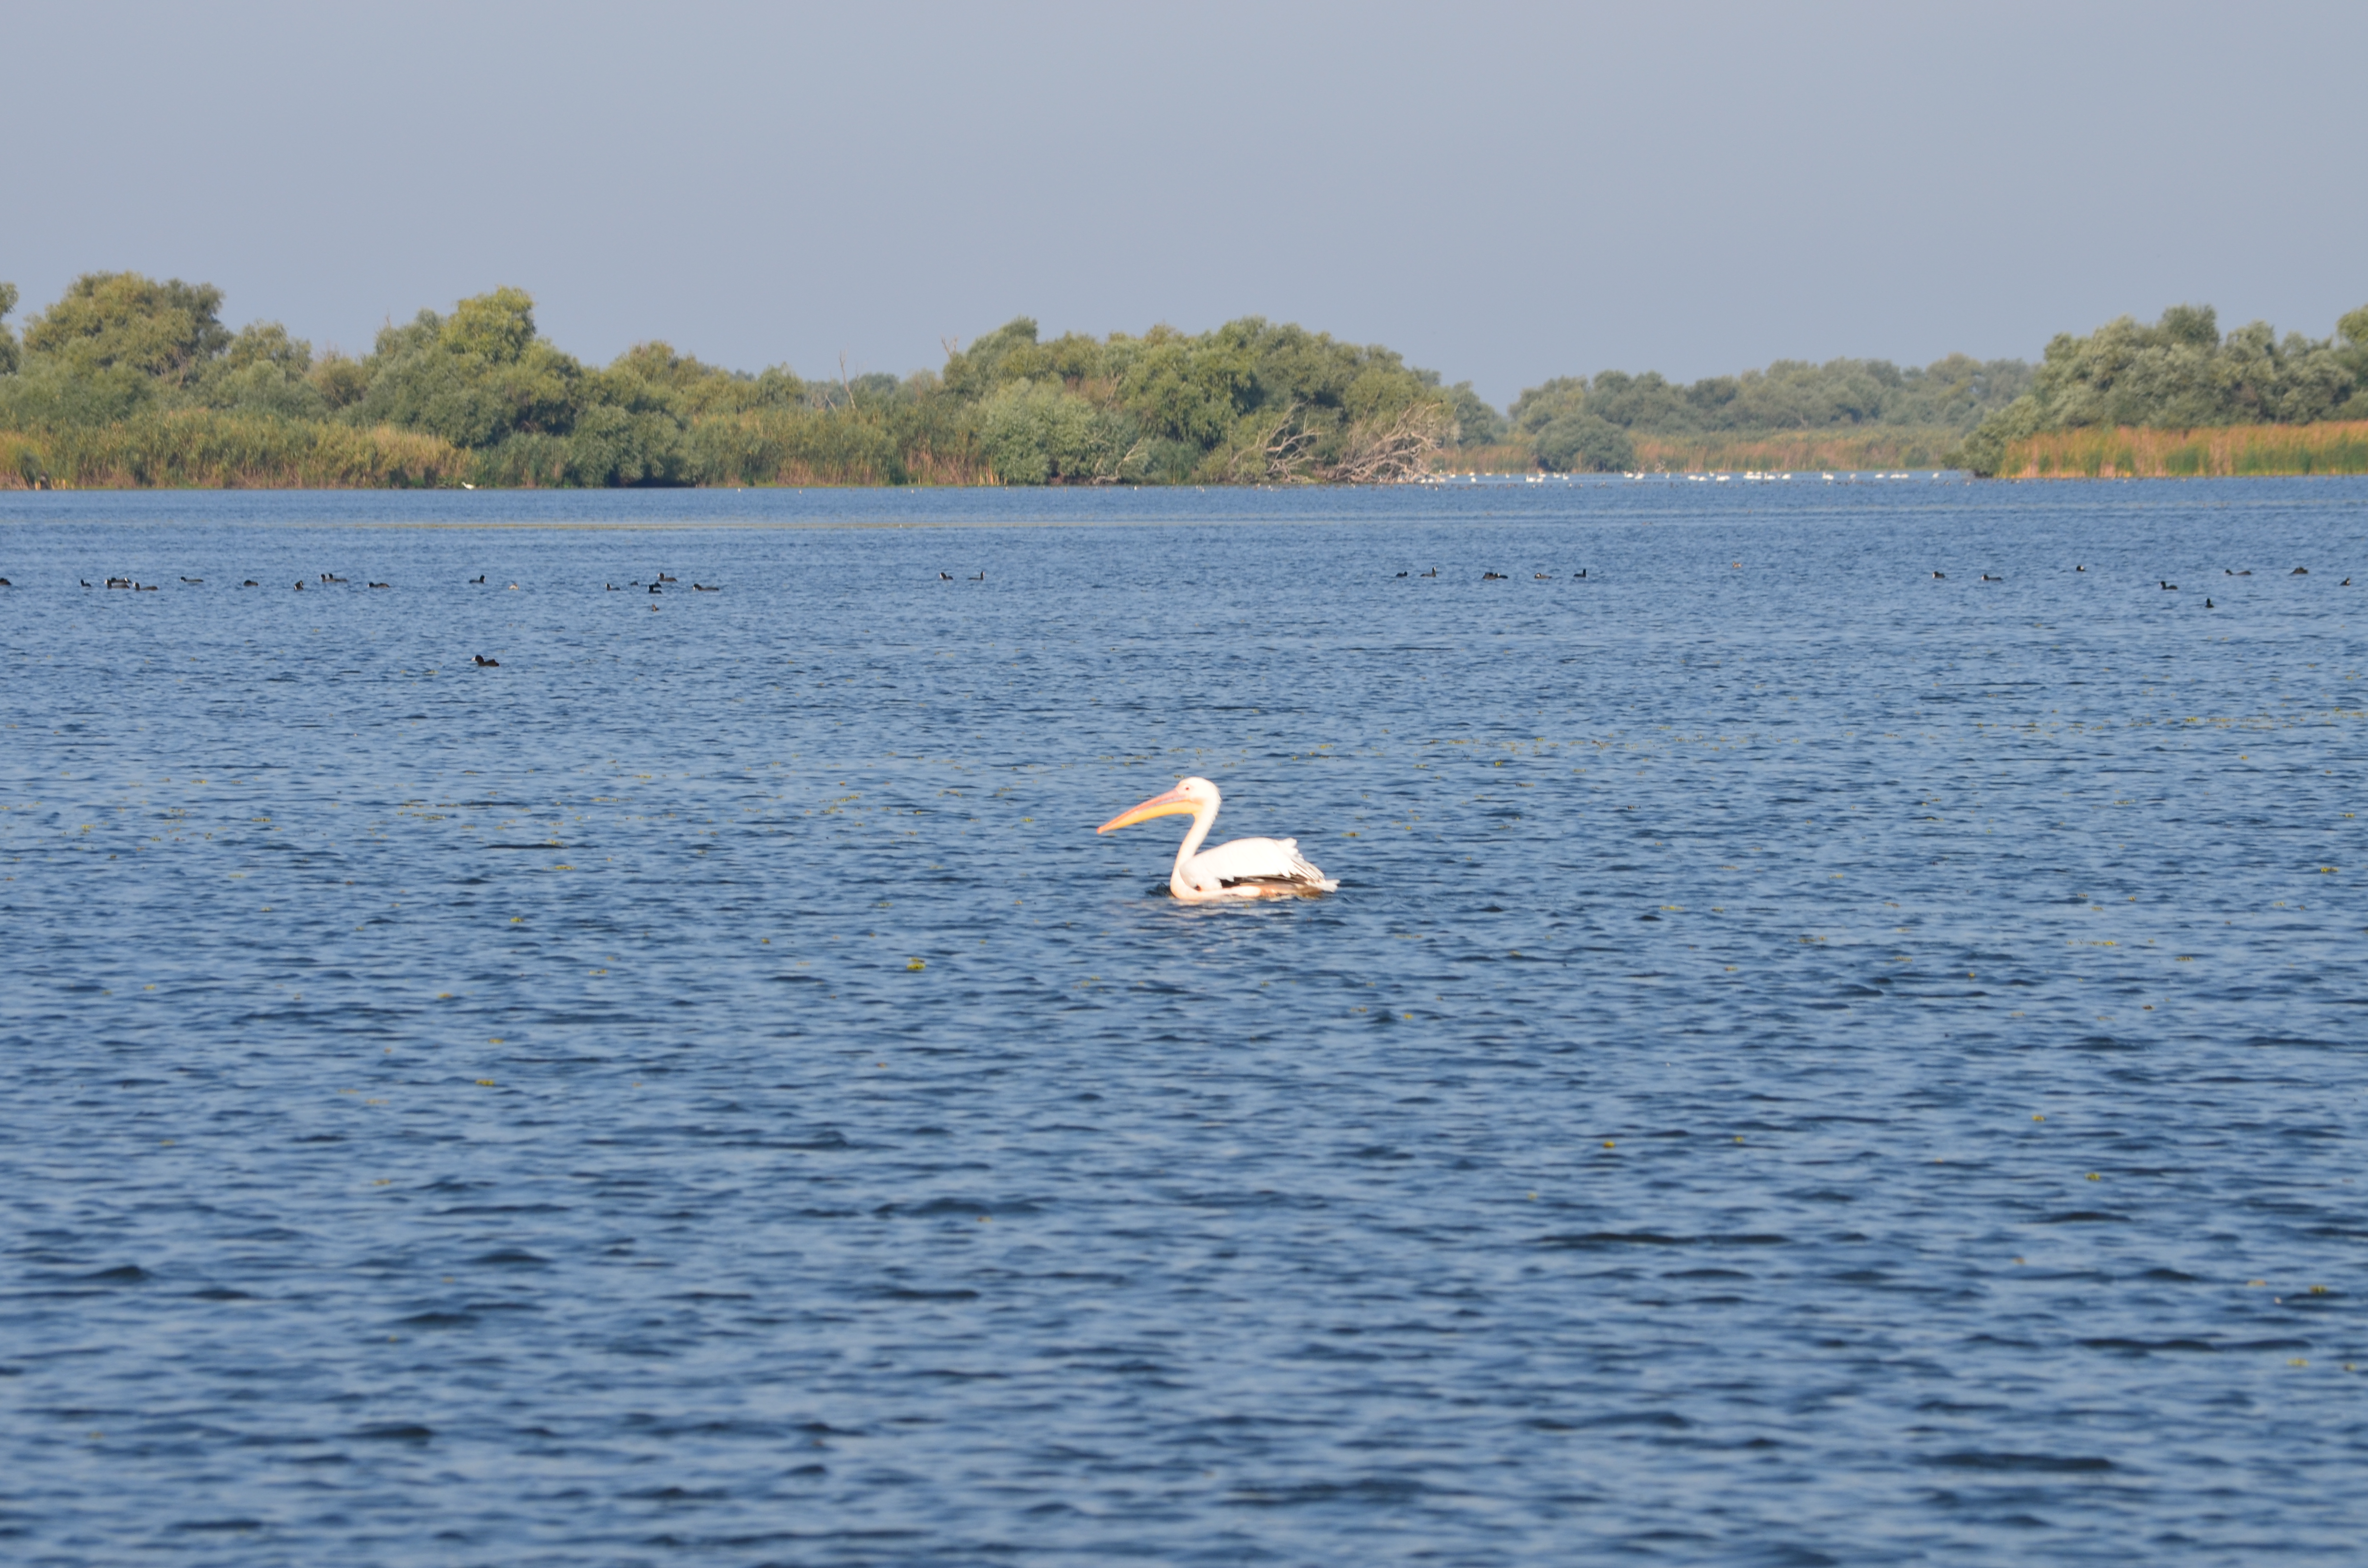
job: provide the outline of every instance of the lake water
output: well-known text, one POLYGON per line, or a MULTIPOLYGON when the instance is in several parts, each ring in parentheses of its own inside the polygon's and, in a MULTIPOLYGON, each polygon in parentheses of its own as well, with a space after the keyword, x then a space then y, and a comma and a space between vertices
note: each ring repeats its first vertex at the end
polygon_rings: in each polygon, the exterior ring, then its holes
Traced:
POLYGON ((1465 484, 1368 492, 0 494, 0 1038, 15 1076, 0 1112, 0 1556, 28 1564, 1461 1563, 2345 1561, 2368 1529, 2368 481, 1979 485, 1923 476, 1871 483, 1465 484), (1189 772, 1224 788, 1218 837, 1288 834, 1343 886, 1325 901, 1183 908, 1163 892, 1181 821, 1092 830, 1189 772))

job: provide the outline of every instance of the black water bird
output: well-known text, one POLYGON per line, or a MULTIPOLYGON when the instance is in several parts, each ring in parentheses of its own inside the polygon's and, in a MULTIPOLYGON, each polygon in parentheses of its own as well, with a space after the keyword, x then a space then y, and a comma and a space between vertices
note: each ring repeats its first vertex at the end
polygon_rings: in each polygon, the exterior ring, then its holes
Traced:
POLYGON ((661 589, 657 584, 654 583, 649 585, 647 592, 652 595, 657 595, 661 593, 661 589))
POLYGON ((2165 580, 2158 580, 2161 590, 2166 591, 2178 591, 2177 585, 2169 584, 2165 580))
POLYGON ((301 578, 294 583, 293 587, 295 591, 302 591, 306 585, 301 578))
POLYGON ((953 580, 951 574, 941 571, 938 575, 939 581, 950 581, 953 580))
POLYGON ((2351 578, 2347 576, 2339 585, 2343 586, 2348 586, 2351 585, 2351 578))
POLYGON ((2076 573, 2085 573, 2085 565, 2076 564, 2075 569, 2076 573))
POLYGON ((2253 574, 2252 569, 2247 569, 2237 572, 2232 574, 2242 577, 2248 577, 2253 574))
POLYGON ((1439 574, 1438 569, 1434 567, 1420 575, 1424 577, 1429 578, 1436 578, 1439 574))
POLYGON ((985 574, 983 570, 973 575, 969 580, 975 582, 984 582, 985 579, 985 574))
POLYGON ((1401 571, 1395 574, 1397 578, 1405 578, 1408 576, 1408 572, 1405 571, 1401 571))
POLYGON ((1548 580, 1549 574, 1542 572, 1533 574, 1534 580, 1548 580))
POLYGON ((2207 610, 2213 609, 2216 608, 2213 600, 2207 596, 2206 606, 2207 610))
POLYGON ((2288 574, 2293 575, 2304 575, 2308 574, 2307 568, 2297 566, 2288 574))
POLYGON ((86 589, 93 587, 86 580, 79 580, 80 585, 86 589))
POLYGON ((157 585, 142 585, 135 583, 133 586, 135 591, 147 591, 151 592, 159 591, 157 585))
POLYGON ((482 654, 472 655, 474 666, 487 668, 499 667, 497 660, 490 659, 482 654))
POLYGON ((721 585, 700 585, 694 582, 692 585, 695 591, 713 593, 722 591, 721 585))
POLYGON ((612 584, 604 584, 604 587, 605 591, 611 592, 620 591, 612 584))
POLYGON ((1981 580, 1985 582, 2003 582, 2002 576, 1982 574, 1981 580))
POLYGON ((203 585, 204 579, 200 578, 195 578, 183 575, 179 580, 188 585, 203 585))
POLYGON ((321 574, 321 581, 325 584, 345 584, 348 580, 339 576, 324 573, 321 574))
POLYGON ((1484 572, 1483 581, 1506 580, 1503 574, 1497 574, 1492 571, 1484 572))
POLYGON ((371 582, 367 585, 370 589, 391 589, 392 584, 384 582, 371 582))
POLYGON ((1587 580, 1588 574, 1587 569, 1583 569, 1574 574, 1575 580, 1587 580))
POLYGON ((259 586, 259 582, 251 579, 245 581, 242 585, 243 587, 249 587, 259 586))
POLYGON ((1936 570, 1931 573, 1932 579, 1941 580, 1945 580, 1945 574, 1940 571, 1936 570))
POLYGON ((0 587, 13 587, 13 583, 9 580, 4 577, 0 577, 0 587))
POLYGON ((678 582, 678 578, 662 572, 657 574, 656 581, 660 583, 670 583, 678 582))
POLYGON ((478 577, 469 580, 472 585, 483 585, 486 583, 486 578, 485 574, 481 574, 478 577))

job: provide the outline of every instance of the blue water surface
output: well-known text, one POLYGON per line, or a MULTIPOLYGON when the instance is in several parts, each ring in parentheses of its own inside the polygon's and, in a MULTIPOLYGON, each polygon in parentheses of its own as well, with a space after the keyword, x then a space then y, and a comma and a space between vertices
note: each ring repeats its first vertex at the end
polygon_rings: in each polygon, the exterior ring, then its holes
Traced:
POLYGON ((2004 484, 1879 481, 1467 484, 1363 492, 0 494, 0 1556, 23 1564, 494 1564, 2337 1562, 2368 1536, 2368 861, 2362 836, 2368 482, 2004 484), (1218 836, 1287 835, 1343 886, 1324 901, 1185 908, 1163 892, 1181 821, 1092 830, 1189 772, 1225 790, 1218 836))

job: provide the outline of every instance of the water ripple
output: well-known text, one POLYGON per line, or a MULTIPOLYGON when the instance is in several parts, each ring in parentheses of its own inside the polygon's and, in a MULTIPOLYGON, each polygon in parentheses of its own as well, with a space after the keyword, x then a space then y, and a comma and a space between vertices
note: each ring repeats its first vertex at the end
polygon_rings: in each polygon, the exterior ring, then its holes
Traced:
POLYGON ((1280 1562, 2328 1562, 2361 1537, 2363 1050, 2362 639, 2344 578, 2368 570, 2368 485, 2350 481, 2022 485, 1545 485, 1292 494, 1 494, 0 1034, 18 1069, 0 1125, 0 1540, 38 1563, 1280 1562), (1098 838, 1092 826, 1190 771, 1224 785, 1224 835, 1291 834, 1345 886, 1318 903, 1188 909, 1164 895, 1171 824, 1098 838), (722 595, 605 594, 663 567, 722 595), (168 584, 154 596, 80 589, 112 574, 168 584), (324 571, 395 590, 287 589, 324 571))

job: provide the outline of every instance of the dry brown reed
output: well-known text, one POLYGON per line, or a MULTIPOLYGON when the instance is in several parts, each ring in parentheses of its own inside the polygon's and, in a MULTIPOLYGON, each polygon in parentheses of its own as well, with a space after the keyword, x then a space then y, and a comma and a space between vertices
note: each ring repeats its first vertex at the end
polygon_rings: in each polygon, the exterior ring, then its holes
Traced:
POLYGON ((454 484, 469 466, 469 456, 438 437, 387 426, 367 428, 222 414, 208 410, 182 410, 108 426, 63 428, 37 434, 0 432, 0 487, 14 488, 378 488, 454 484))
POLYGON ((2368 420, 2294 426, 2237 426, 2180 430, 2126 427, 2094 427, 2042 434, 2008 444, 1999 472, 2004 477, 2038 478, 2214 477, 2368 473, 2368 420))

